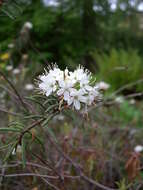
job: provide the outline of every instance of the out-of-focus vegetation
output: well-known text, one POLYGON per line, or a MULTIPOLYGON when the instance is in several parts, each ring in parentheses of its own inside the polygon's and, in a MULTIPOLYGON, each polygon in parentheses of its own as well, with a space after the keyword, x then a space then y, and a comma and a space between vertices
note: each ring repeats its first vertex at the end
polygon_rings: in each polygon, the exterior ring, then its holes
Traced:
POLYGON ((103 185, 121 190, 139 190, 143 189, 142 178, 143 177, 142 168, 143 160, 142 153, 135 151, 135 147, 139 145, 143 148, 142 140, 143 124, 143 43, 143 12, 139 10, 139 4, 141 7, 142 1, 134 0, 116 0, 116 9, 113 9, 113 0, 57 0, 55 5, 45 5, 43 1, 37 0, 30 0, 0 1, 0 69, 8 78, 21 95, 23 100, 35 116, 29 116, 27 112, 21 108, 21 104, 10 85, 0 75, 0 127, 11 127, 15 126, 17 130, 24 129, 32 122, 39 117, 39 111, 42 116, 45 106, 47 110, 49 105, 45 105, 41 102, 35 102, 34 107, 30 100, 35 101, 33 97, 35 93, 34 89, 35 79, 41 72, 43 68, 54 62, 58 64, 60 68, 67 68, 73 69, 79 64, 83 65, 95 74, 97 81, 106 81, 111 87, 103 94, 103 101, 101 105, 90 109, 88 119, 85 119, 81 113, 74 113, 68 110, 54 117, 52 121, 46 125, 46 129, 40 128, 33 128, 25 137, 27 144, 25 149, 27 162, 23 168, 21 160, 25 160, 20 147, 15 154, 11 148, 11 144, 17 136, 11 132, 4 133, 0 132, 0 185, 0 189, 22 190, 61 189, 86 190, 103 189, 82 181, 72 164, 64 158, 61 155, 49 140, 47 134, 51 135, 55 141, 69 157, 79 164, 80 169, 89 177, 103 185), (32 176, 11 178, 3 175, 11 174, 30 173, 46 175, 75 176, 78 178, 70 178, 50 179, 41 177, 37 178, 32 176), (31 22, 32 26, 29 30, 23 25, 27 22, 31 22), (1 164, 6 156, 8 158, 5 167, 1 164), (24 117, 20 114, 24 112, 24 117))
POLYGON ((140 4, 140 1, 135 1, 133 2, 129 0, 121 1, 116 2, 117 9, 111 9, 113 1, 105 0, 100 1, 91 0, 90 2, 86 0, 61 1, 57 1, 57 6, 46 6, 39 0, 36 1, 21 1, 13 3, 8 3, 1 8, 8 10, 7 11, 10 15, 14 15, 14 19, 4 15, 3 11, 1 14, 0 25, 0 42, 1 52, 6 51, 8 44, 14 42, 16 45, 13 54, 14 65, 18 65, 20 60, 20 53, 26 53, 30 55, 30 59, 37 62, 37 61, 44 66, 48 62, 56 62, 63 68, 67 66, 73 68, 78 64, 82 64, 97 73, 101 71, 99 74, 107 76, 105 80, 107 80, 112 83, 115 88, 139 78, 142 72, 143 38, 142 32, 143 28, 142 12, 137 9, 140 4), (33 29, 30 34, 31 35, 20 33, 23 23, 29 20, 33 25, 33 29), (16 10, 19 14, 18 15, 12 10, 16 10), (121 77, 128 74, 127 78, 121 77), (108 77, 108 72, 112 74, 108 77), (120 70, 119 67, 123 67, 120 70), (21 34, 19 38, 19 33, 21 34))
MULTIPOLYGON (((143 75, 143 60, 136 49, 128 50, 118 49, 120 50, 110 49, 112 50, 108 53, 110 54, 103 53, 97 54, 99 53, 95 53, 94 56, 96 58, 98 65, 99 71, 99 75, 100 79, 104 80, 111 84, 112 88, 115 90, 123 86, 123 85, 131 83, 137 81, 141 79, 143 75)), ((138 84, 127 89, 133 92, 135 91, 139 91, 143 90, 143 84, 141 83, 138 84)))

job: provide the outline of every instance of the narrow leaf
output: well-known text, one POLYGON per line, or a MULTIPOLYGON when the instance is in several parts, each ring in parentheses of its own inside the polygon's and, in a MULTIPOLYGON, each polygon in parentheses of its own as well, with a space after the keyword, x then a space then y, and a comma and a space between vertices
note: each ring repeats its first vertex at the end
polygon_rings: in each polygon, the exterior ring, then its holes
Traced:
POLYGON ((43 118, 43 116, 41 115, 31 115, 23 117, 26 119, 30 119, 43 118))
POLYGON ((4 159, 4 163, 8 160, 13 151, 17 144, 17 141, 15 141, 8 151, 4 159))
POLYGON ((10 127, 8 128, 0 128, 0 132, 20 132, 20 129, 16 128, 12 128, 10 127))
POLYGON ((55 109, 57 105, 58 107, 58 103, 57 103, 53 105, 52 105, 47 108, 45 112, 48 112, 54 109, 54 107, 55 109))
POLYGON ((47 129, 50 135, 52 136, 56 143, 58 142, 56 137, 52 129, 48 127, 47 128, 47 129))
POLYGON ((26 139, 22 138, 22 164, 25 169, 26 166, 26 145, 25 140, 26 139))

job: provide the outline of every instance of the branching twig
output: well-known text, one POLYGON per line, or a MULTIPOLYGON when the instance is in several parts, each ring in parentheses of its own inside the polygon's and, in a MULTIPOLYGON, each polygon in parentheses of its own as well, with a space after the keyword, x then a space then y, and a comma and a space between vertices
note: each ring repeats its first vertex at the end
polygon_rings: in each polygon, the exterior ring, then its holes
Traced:
POLYGON ((57 176, 53 176, 45 175, 34 173, 22 173, 18 174, 4 174, 6 175, 0 174, 0 176, 7 177, 17 177, 30 176, 42 177, 52 179, 56 179, 60 178, 57 176))
POLYGON ((41 177, 41 179, 54 189, 56 190, 60 190, 60 189, 51 183, 46 179, 43 177, 41 177))
POLYGON ((140 79, 134 82, 129 83, 123 86, 118 89, 113 93, 112 93, 110 98, 113 97, 121 92, 126 89, 136 85, 143 82, 143 78, 140 79))
POLYGON ((22 116, 20 114, 13 112, 11 112, 2 108, 0 108, 0 112, 8 113, 8 114, 16 116, 22 116))
MULTIPOLYGON (((82 171, 78 164, 71 159, 67 154, 65 154, 53 139, 49 133, 47 133, 48 140, 54 145, 56 149, 60 154, 65 159, 73 165, 80 177, 82 179, 86 181, 91 184, 103 189, 104 190, 116 190, 111 188, 110 188, 103 185, 97 182, 92 179, 88 178, 82 171)), ((43 119, 41 119, 35 122, 21 133, 19 140, 20 143, 25 133, 29 132, 30 130, 36 126, 41 124, 43 121, 43 119)))
POLYGON ((22 105, 26 111, 30 111, 29 110, 26 105, 21 96, 18 92, 14 85, 13 86, 13 82, 12 84, 11 82, 4 73, 0 71, 0 74, 11 87, 12 88, 19 99, 22 105))
POLYGON ((27 133, 36 126, 43 122, 44 121, 43 117, 42 119, 40 119, 34 122, 27 128, 22 132, 21 133, 21 134, 18 141, 19 141, 19 144, 21 144, 22 139, 25 133, 27 133))
POLYGON ((103 185, 99 183, 94 180, 87 177, 76 162, 75 162, 66 154, 65 154, 53 139, 49 133, 47 131, 47 136, 49 141, 53 144, 56 149, 60 154, 65 159, 73 165, 80 177, 82 179, 87 182, 100 188, 104 190, 118 190, 116 189, 110 188, 103 185))
POLYGON ((143 96, 143 92, 139 92, 137 93, 133 93, 125 96, 126 99, 132 98, 139 97, 143 96))
MULTIPOLYGON (((43 166, 39 164, 30 162, 26 162, 27 167, 28 166, 32 166, 38 168, 44 169, 50 171, 52 171, 50 168, 43 166)), ((5 168, 11 168, 19 166, 23 164, 22 162, 18 161, 16 162, 13 163, 15 164, 10 164, 2 166, 0 166, 0 169, 5 168)))
MULTIPOLYGON (((42 177, 57 180, 55 179, 59 179, 59 176, 44 175, 43 174, 31 173, 21 173, 17 174, 4 174, 6 175, 0 174, 0 176, 7 177, 16 177, 31 176, 42 177)), ((75 179, 77 179, 78 178, 79 180, 80 176, 74 176, 64 175, 64 178, 75 179)))

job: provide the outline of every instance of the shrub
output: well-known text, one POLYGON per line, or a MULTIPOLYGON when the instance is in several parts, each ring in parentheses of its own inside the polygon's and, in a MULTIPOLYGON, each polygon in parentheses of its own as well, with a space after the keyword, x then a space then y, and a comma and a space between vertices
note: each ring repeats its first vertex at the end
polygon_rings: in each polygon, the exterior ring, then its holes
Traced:
MULTIPOLYGON (((115 90, 121 87, 126 84, 134 82, 142 78, 143 78, 143 68, 142 57, 138 54, 137 50, 128 50, 130 51, 112 49, 109 54, 103 53, 95 53, 94 56, 97 62, 98 68, 99 68, 99 72, 98 74, 100 79, 102 76, 102 81, 103 79, 107 82, 111 84, 111 89, 115 90)), ((133 86, 128 90, 138 90, 136 91, 143 89, 143 87, 142 83, 137 84, 139 85, 133 86)))

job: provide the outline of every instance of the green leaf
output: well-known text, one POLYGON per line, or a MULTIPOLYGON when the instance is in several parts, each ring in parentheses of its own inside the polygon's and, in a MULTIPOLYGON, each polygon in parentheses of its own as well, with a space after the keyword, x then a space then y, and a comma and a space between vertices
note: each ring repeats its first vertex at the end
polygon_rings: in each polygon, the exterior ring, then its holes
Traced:
POLYGON ((35 141, 37 141, 41 146, 44 151, 45 149, 44 144, 42 140, 37 136, 35 136, 35 141))
POLYGON ((15 125, 19 125, 24 127, 24 124, 17 121, 13 121, 9 123, 9 126, 15 125))
POLYGON ((58 143, 58 142, 54 133, 52 129, 48 127, 47 128, 47 129, 50 135, 52 136, 56 143, 58 143))
POLYGON ((96 81, 96 78, 93 74, 90 78, 90 84, 91 86, 95 85, 96 81))
POLYGON ((31 115, 23 117, 26 119, 30 119, 43 118, 43 116, 41 115, 31 115))
POLYGON ((60 104, 57 103, 53 105, 52 105, 47 108, 45 112, 48 112, 52 110, 57 106, 60 104))
POLYGON ((42 125, 44 128, 50 120, 55 116, 52 115, 54 114, 50 115, 46 118, 48 119, 44 119, 46 120, 42 123, 42 125))
POLYGON ((36 99, 29 97, 30 98, 25 98, 27 99, 34 102, 35 103, 39 104, 44 110, 45 108, 41 102, 42 101, 39 101, 36 99))
POLYGON ((8 160, 13 151, 17 144, 17 141, 15 141, 8 151, 4 159, 4 163, 8 160))
POLYGON ((43 105, 46 106, 44 105, 48 104, 52 102, 56 102, 56 99, 55 98, 51 98, 47 100, 46 100, 43 105))
POLYGON ((26 145, 24 137, 22 139, 22 164, 25 169, 26 166, 26 145))
POLYGON ((50 121, 51 117, 48 117, 42 124, 43 127, 45 127, 49 121, 50 121))
POLYGON ((0 132, 21 132, 21 130, 16 128, 8 127, 10 128, 0 128, 0 132))
POLYGON ((37 94, 29 97, 27 97, 25 98, 30 100, 32 98, 47 99, 47 97, 42 95, 37 94))
POLYGON ((0 151, 6 149, 12 144, 14 143, 12 142, 5 145, 1 146, 0 147, 0 151))
POLYGON ((12 127, 12 128, 14 127, 14 128, 18 128, 20 130, 24 128, 24 125, 22 123, 19 123, 19 122, 12 122, 8 125, 8 127, 12 127), (12 126, 13 126, 13 127, 12 126))
MULTIPOLYGON (((44 127, 48 124, 48 122, 54 118, 54 116, 55 116, 60 112, 58 111, 56 112, 54 112, 54 113, 47 116, 47 120, 46 118, 45 120, 42 124, 43 128, 44 127)), ((45 117, 46 117, 46 116, 45 115, 45 117)))

